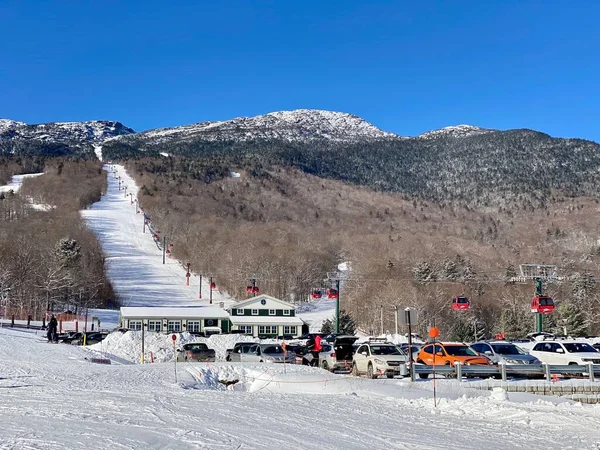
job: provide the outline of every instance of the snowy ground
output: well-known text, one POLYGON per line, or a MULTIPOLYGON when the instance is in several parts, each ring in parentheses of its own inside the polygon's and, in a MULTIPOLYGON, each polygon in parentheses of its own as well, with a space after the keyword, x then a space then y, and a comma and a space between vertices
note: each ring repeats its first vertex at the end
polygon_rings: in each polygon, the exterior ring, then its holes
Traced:
POLYGON ((600 408, 522 394, 511 396, 500 390, 492 393, 462 388, 451 382, 438 382, 439 405, 434 408, 430 382, 411 383, 404 380, 370 380, 330 374, 320 369, 296 366, 178 363, 176 376, 174 363, 133 364, 115 357, 112 365, 92 364, 90 358, 102 355, 81 347, 47 343, 33 333, 0 329, 0 449, 359 449, 372 448, 423 449, 510 449, 600 449, 600 408), (232 390, 228 390, 219 380, 239 380, 232 390))
POLYGON ((14 175, 9 182, 9 184, 7 185, 0 186, 0 192, 8 192, 12 190, 15 193, 19 191, 25 178, 39 176, 44 174, 42 173, 33 173, 35 174, 30 174, 14 175))

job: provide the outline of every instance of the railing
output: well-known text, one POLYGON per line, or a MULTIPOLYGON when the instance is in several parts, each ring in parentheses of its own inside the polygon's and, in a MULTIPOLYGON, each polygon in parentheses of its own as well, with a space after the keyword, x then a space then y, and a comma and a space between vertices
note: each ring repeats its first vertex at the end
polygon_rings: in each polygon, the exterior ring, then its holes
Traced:
POLYGON ((411 374, 412 381, 416 381, 418 375, 426 374, 429 375, 434 373, 444 375, 450 375, 462 381, 463 376, 470 377, 490 377, 501 378, 504 382, 509 377, 530 377, 534 376, 544 378, 548 381, 553 381, 553 375, 559 375, 585 376, 589 377, 590 381, 595 381, 596 377, 600 378, 600 364, 595 364, 589 363, 585 365, 551 365, 547 364, 519 365, 470 365, 456 364, 455 366, 447 365, 436 365, 436 366, 417 364, 413 364, 411 374))

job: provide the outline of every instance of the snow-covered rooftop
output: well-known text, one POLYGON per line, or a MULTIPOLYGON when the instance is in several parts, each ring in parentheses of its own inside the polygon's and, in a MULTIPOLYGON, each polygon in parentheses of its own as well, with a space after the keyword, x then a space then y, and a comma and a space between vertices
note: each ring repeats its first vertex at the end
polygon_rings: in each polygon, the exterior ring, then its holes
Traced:
POLYGON ((227 311, 217 307, 200 306, 196 307, 121 307, 121 317, 126 318, 200 318, 221 318, 225 319, 229 317, 227 311))

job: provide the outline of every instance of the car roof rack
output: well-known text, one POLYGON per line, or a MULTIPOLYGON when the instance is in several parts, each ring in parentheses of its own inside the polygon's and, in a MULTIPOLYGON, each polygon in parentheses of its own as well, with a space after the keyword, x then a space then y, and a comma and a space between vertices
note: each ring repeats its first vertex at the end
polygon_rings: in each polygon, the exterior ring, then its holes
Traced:
POLYGON ((389 342, 387 338, 375 337, 369 337, 368 340, 369 343, 384 343, 392 345, 394 345, 393 343, 389 342))

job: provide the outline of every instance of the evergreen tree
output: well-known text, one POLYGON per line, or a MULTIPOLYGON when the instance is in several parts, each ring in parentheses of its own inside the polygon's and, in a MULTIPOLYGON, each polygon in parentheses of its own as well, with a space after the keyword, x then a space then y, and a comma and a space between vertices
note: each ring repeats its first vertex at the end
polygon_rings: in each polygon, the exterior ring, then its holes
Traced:
POLYGON ((517 274, 515 268, 513 264, 510 264, 506 269, 506 273, 505 275, 506 281, 510 281, 513 278, 517 276, 517 274))
POLYGON ((55 255, 58 261, 62 267, 71 267, 76 264, 79 260, 81 256, 81 248, 77 241, 69 238, 62 238, 56 246, 55 251, 55 255))
POLYGON ((453 281, 458 279, 459 275, 457 266, 455 262, 449 259, 445 259, 442 264, 442 272, 441 274, 442 278, 453 281))
MULTIPOLYGON (((354 320, 351 315, 343 310, 340 310, 340 333, 350 335, 354 335, 356 329, 356 325, 354 320)), ((335 316, 331 319, 326 319, 323 323, 321 330, 321 333, 329 334, 335 332, 335 316)))
POLYGON ((500 328, 498 331, 503 333, 510 338, 517 338, 524 337, 529 333, 533 331, 534 318, 527 308, 518 307, 517 305, 509 305, 508 307, 503 309, 500 318, 500 328))
POLYGON ((558 334, 566 334, 570 336, 577 337, 586 336, 588 329, 588 325, 584 315, 580 308, 575 303, 563 301, 559 303, 554 314, 556 317, 556 324, 553 331, 558 334))
POLYGON ((416 264, 412 269, 413 274, 416 281, 422 282, 426 282, 435 281, 436 277, 435 273, 430 263, 426 261, 423 261, 416 264))

